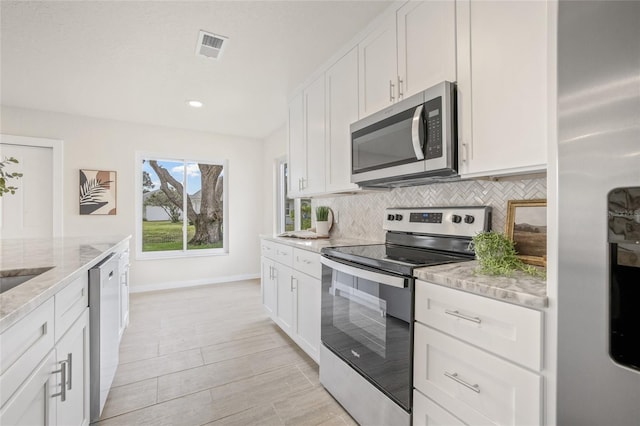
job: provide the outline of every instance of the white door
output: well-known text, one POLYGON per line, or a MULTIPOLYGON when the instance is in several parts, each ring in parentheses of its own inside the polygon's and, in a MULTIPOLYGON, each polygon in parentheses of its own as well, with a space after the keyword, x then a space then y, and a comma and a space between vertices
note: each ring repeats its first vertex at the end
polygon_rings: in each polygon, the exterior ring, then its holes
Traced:
POLYGON ((382 109, 397 101, 397 89, 396 22, 395 15, 390 15, 383 23, 359 44, 360 102, 360 116, 364 117, 382 109))
POLYGON ((398 45, 398 71, 401 81, 398 82, 398 90, 400 98, 405 98, 410 96, 443 81, 456 82, 456 27, 455 2, 451 1, 408 2, 397 11, 398 45))
POLYGON ((305 127, 307 174, 307 181, 303 181, 303 193, 311 194, 325 191, 325 83, 323 74, 307 87, 304 92, 305 108, 305 127))
POLYGON ((57 425, 88 425, 90 417, 89 408, 89 309, 85 309, 84 313, 77 320, 58 343, 56 352, 59 363, 65 361, 64 368, 66 368, 65 399, 58 401, 57 414, 57 425))
POLYGON ((306 145, 306 141, 304 133, 304 102, 302 93, 300 93, 289 103, 288 128, 288 145, 289 167, 289 190, 288 192, 291 197, 299 196, 302 191, 303 179, 307 178, 306 162, 307 156, 306 145))
POLYGON ((319 360, 319 353, 321 322, 321 281, 301 273, 296 273, 294 280, 296 303, 296 318, 295 335, 297 343, 315 360, 319 360))
POLYGON ((277 290, 276 289, 277 307, 277 316, 276 320, 278 324, 287 334, 292 335, 294 314, 294 291, 292 277, 292 271, 290 267, 274 262, 274 271, 277 290))
POLYGON ((55 352, 53 349, 42 363, 35 370, 30 377, 20 388, 16 393, 0 410, 0 424, 4 425, 27 426, 39 426, 56 425, 56 405, 61 396, 53 396, 60 391, 60 373, 55 371, 60 367, 55 360, 55 352))
POLYGON ((18 188, 15 194, 8 193, 0 197, 0 238, 31 238, 59 236, 62 234, 62 176, 61 172, 62 164, 61 141, 2 135, 0 141, 0 159, 13 157, 19 160, 17 164, 10 164, 4 168, 4 172, 16 172, 24 174, 21 178, 8 180, 8 184, 18 188))
POLYGON ((461 171, 466 176, 483 176, 545 171, 547 158, 547 104, 548 6, 546 2, 460 1, 456 3, 458 10, 458 106, 462 158, 461 171))
POLYGON ((326 130, 327 134, 326 143, 326 191, 355 190, 358 186, 350 182, 351 172, 351 143, 350 124, 358 120, 358 49, 354 48, 326 71, 326 97, 327 111, 326 130))

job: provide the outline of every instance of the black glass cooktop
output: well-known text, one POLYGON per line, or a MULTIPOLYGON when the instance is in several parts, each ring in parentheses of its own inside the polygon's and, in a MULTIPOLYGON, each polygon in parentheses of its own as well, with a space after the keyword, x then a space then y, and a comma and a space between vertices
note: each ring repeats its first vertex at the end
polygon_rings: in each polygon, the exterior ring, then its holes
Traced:
POLYGON ((367 245, 334 247, 322 249, 322 253, 328 256, 345 260, 378 269, 399 273, 405 275, 412 275, 413 269, 421 267, 449 263, 473 260, 473 256, 460 254, 460 255, 419 248, 388 244, 377 244, 373 245, 367 245))

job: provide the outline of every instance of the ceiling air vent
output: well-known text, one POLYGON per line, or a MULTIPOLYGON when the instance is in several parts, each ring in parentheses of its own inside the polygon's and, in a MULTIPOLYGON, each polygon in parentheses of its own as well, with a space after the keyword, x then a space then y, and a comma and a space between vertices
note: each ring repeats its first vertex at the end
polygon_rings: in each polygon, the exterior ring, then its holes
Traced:
POLYGON ((196 48, 196 55, 218 60, 222 56, 223 50, 228 43, 228 38, 226 37, 207 32, 200 30, 198 41, 196 48))

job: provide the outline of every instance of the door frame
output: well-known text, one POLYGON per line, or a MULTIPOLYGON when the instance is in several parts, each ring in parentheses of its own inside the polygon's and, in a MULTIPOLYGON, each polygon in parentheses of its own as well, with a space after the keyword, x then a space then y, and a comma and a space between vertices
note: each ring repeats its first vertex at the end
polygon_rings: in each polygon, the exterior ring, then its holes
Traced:
POLYGON ((0 144, 40 147, 52 149, 53 170, 52 183, 53 181, 52 194, 53 200, 52 231, 53 237, 59 237, 63 236, 63 189, 64 185, 63 174, 63 142, 62 140, 0 134, 0 144))

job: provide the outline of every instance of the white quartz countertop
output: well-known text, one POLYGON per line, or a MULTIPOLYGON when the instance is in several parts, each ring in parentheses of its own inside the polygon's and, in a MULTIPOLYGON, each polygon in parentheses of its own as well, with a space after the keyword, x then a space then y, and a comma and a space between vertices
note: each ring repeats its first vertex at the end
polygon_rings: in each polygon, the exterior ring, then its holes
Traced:
POLYGON ((0 333, 5 330, 41 304, 47 300, 86 270, 96 264, 115 249, 119 245, 129 240, 130 236, 116 236, 112 237, 67 237, 43 239, 8 239, 0 240, 0 271, 5 275, 16 275, 16 270, 26 270, 52 267, 49 270, 5 292, 0 295, 0 333))
POLYGON ((271 241, 284 244, 309 251, 320 253, 321 249, 327 247, 347 246, 356 245, 376 244, 385 243, 382 241, 374 241, 357 239, 343 238, 330 238, 308 239, 303 239, 287 237, 282 237, 265 235, 261 235, 260 238, 271 241))
POLYGON ((473 293, 527 307, 539 309, 547 307, 548 303, 546 292, 546 280, 519 272, 515 272, 512 276, 508 277, 482 275, 475 271, 478 267, 478 261, 470 261, 419 268, 415 270, 414 275, 421 280, 473 293))

